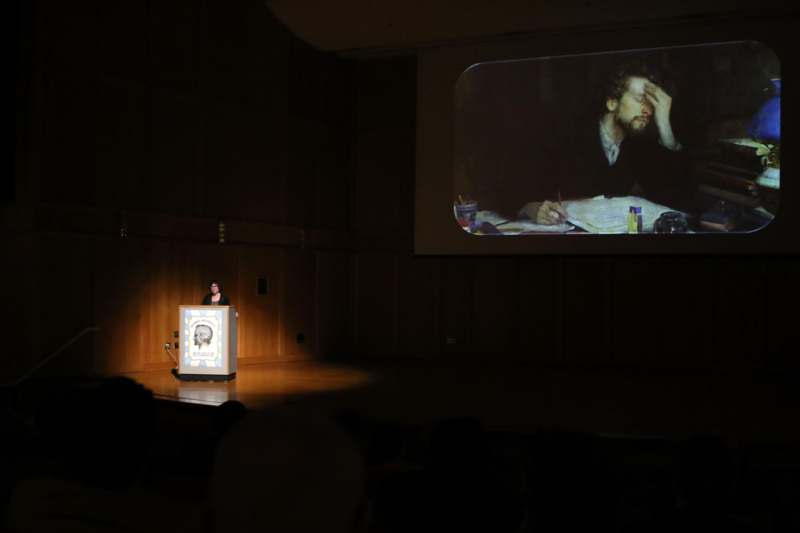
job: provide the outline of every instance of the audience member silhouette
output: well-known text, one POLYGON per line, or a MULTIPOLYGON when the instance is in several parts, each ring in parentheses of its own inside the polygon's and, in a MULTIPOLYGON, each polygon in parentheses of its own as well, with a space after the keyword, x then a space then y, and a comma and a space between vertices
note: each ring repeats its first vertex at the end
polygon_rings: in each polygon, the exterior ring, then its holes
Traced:
POLYGON ((64 477, 77 480, 96 487, 114 489, 130 487, 139 477, 150 452, 155 429, 155 402, 151 392, 130 378, 115 377, 102 380, 99 384, 67 391, 60 391, 41 408, 37 416, 37 425, 41 433, 43 442, 52 453, 56 463, 64 477))
POLYGON ((348 533, 359 530, 363 526, 365 493, 365 469, 356 445, 349 435, 331 420, 314 414, 285 408, 263 412, 247 414, 224 435, 218 449, 211 480, 210 495, 212 530, 216 532, 235 533, 279 532, 286 533, 348 533))
POLYGON ((246 407, 240 402, 236 400, 228 400, 219 405, 213 412, 211 421, 212 427, 212 433, 215 439, 220 439, 233 425, 244 417, 247 413, 246 407))
POLYGON ((43 468, 37 471, 32 470, 18 482, 10 498, 8 523, 12 531, 44 532, 71 531, 108 532, 126 531, 155 533, 162 530, 174 533, 197 532, 201 524, 199 507, 184 500, 171 500, 153 492, 144 483, 144 468, 149 459, 155 431, 155 402, 151 392, 131 379, 119 377, 102 380, 99 384, 54 390, 55 395, 40 407, 36 420, 40 435, 43 468), (152 516, 160 517, 154 523, 152 516))
POLYGON ((523 506, 520 487, 516 486, 513 474, 494 454, 488 435, 480 421, 474 418, 455 418, 442 421, 433 430, 430 437, 429 456, 425 466, 424 485, 420 488, 426 499, 420 504, 423 514, 420 524, 422 528, 431 531, 478 531, 493 533, 516 531, 522 522, 523 506))
POLYGON ((529 464, 527 478, 527 505, 526 531, 537 532, 577 531, 588 530, 596 532, 611 531, 614 525, 615 488, 613 479, 605 470, 591 435, 562 432, 547 432, 536 436, 529 451, 529 464))
POLYGON ((732 516, 732 504, 735 487, 735 466, 730 449, 725 444, 721 438, 709 435, 698 435, 690 438, 681 451, 677 474, 678 497, 681 504, 676 514, 674 527, 686 532, 720 530, 736 532, 753 530, 750 526, 732 516))
MULTIPOLYGON (((797 525, 798 513, 790 499, 798 493, 789 477, 764 502, 769 528, 737 509, 737 463, 722 439, 701 434, 686 441, 675 458, 674 485, 668 482, 670 471, 661 463, 662 478, 625 478, 610 466, 620 464, 601 453, 597 436, 554 432, 529 436, 515 435, 516 442, 529 442, 527 472, 516 472, 499 452, 496 433, 489 433, 475 417, 443 420, 428 433, 414 428, 369 422, 355 411, 341 411, 335 420, 294 408, 279 408, 266 412, 249 413, 243 404, 232 399, 212 411, 198 434, 197 475, 202 481, 210 473, 208 524, 202 524, 199 504, 183 505, 178 522, 168 523, 168 531, 240 532, 360 532, 381 533, 441 531, 478 532, 547 532, 580 530, 633 532, 790 531, 797 525), (640 495, 634 517, 620 503, 623 492, 640 495), (364 457, 370 460, 372 482, 368 489, 364 457)), ((85 526, 94 531, 115 531, 124 525, 130 531, 158 530, 136 508, 165 511, 177 505, 140 484, 155 434, 155 401, 150 391, 129 378, 108 378, 96 384, 57 389, 36 414, 34 428, 7 426, 4 434, 41 442, 41 463, 13 491, 8 483, 9 525, 19 530, 52 531, 85 526)))

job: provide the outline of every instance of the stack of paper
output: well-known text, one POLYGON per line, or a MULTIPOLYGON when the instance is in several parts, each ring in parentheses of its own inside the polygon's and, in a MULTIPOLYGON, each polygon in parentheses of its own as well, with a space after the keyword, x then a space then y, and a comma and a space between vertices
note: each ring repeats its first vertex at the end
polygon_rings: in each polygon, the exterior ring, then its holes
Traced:
POLYGON ((654 203, 639 197, 633 196, 606 198, 601 196, 588 199, 564 202, 563 205, 569 222, 589 232, 605 234, 628 233, 628 221, 629 207, 634 206, 641 207, 643 223, 643 232, 652 232, 655 220, 664 212, 674 211, 668 207, 654 203))
POLYGON ((564 233, 575 229, 575 226, 566 222, 561 224, 553 225, 548 225, 538 224, 528 219, 514 220, 510 220, 492 211, 485 210, 478 212, 476 219, 477 223, 488 222, 494 226, 504 235, 515 235, 525 233, 564 233))

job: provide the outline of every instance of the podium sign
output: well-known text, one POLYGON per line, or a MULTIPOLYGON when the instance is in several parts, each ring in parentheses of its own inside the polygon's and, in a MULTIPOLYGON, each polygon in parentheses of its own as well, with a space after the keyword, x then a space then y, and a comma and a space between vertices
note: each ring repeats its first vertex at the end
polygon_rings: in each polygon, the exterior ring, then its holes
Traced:
POLYGON ((206 380, 226 380, 235 377, 237 352, 237 327, 235 306, 214 306, 179 306, 179 332, 180 354, 177 377, 181 379, 206 380))

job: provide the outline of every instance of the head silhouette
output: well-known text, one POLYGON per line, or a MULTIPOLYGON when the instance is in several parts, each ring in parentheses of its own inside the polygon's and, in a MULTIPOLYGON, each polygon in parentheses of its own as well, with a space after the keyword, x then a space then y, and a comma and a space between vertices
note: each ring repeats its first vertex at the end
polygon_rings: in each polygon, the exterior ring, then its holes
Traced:
POLYGON ((223 437, 216 454, 211 483, 211 507, 214 530, 228 533, 270 531, 280 531, 284 533, 318 532, 341 533, 352 531, 358 520, 364 496, 365 469, 355 443, 339 426, 327 418, 295 410, 280 408, 265 412, 246 414, 223 437))

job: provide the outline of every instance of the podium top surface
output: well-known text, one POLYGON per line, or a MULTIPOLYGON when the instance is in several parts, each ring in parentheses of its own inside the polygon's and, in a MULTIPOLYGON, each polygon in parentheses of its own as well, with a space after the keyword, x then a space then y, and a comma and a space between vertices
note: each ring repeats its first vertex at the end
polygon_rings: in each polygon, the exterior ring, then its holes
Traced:
POLYGON ((235 309, 235 306, 231 305, 205 305, 200 304, 196 305, 179 305, 179 309, 190 308, 212 308, 231 309, 235 309))

